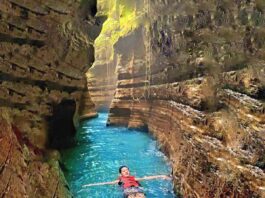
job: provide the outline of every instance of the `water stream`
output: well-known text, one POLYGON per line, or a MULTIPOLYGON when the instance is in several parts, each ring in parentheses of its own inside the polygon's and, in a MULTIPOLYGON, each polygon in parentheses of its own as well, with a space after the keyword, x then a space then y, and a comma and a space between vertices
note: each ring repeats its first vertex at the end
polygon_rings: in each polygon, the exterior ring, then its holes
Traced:
MULTIPOLYGON (((97 118, 81 122, 76 138, 78 143, 76 147, 66 150, 62 152, 63 163, 65 164, 66 168, 65 174, 71 190, 75 198, 123 198, 121 188, 116 185, 99 186, 89 187, 82 187, 84 184, 111 181, 116 180, 118 176, 118 168, 122 165, 127 165, 130 169, 131 175, 138 177, 165 174, 170 174, 171 169, 164 154, 159 151, 156 144, 156 141, 147 133, 120 127, 106 127, 108 113, 100 113, 98 118, 97 118)), ((146 197, 151 198, 171 198, 175 197, 172 189, 173 187, 171 181, 161 180, 151 180, 147 181, 140 181, 145 190, 146 197)))

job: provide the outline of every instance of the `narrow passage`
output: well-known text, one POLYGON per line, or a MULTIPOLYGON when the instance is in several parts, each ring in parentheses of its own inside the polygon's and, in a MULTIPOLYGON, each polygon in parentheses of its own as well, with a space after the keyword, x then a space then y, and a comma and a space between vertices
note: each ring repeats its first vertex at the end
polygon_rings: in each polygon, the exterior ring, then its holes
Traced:
MULTIPOLYGON (((135 130, 128 130, 127 128, 119 127, 106 127, 106 123, 108 115, 107 113, 100 113, 98 118, 93 119, 81 122, 76 138, 78 143, 76 147, 66 150, 62 152, 63 161, 66 167, 65 175, 71 190, 75 198, 123 198, 121 188, 117 185, 82 187, 84 184, 112 181, 117 179, 118 175, 118 168, 122 165, 127 165, 130 169, 131 174, 139 178, 140 177, 165 174, 166 175, 170 174, 171 169, 164 154, 159 151, 156 144, 156 141, 150 137, 148 133, 135 130)), ((144 188, 147 198, 174 198, 173 187, 172 182, 168 180, 156 180, 141 181, 140 182, 144 188)))

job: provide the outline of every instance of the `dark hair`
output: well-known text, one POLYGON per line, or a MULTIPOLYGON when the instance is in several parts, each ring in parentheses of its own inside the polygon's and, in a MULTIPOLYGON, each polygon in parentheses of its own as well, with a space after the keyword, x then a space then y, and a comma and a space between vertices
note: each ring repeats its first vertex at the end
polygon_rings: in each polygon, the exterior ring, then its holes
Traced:
POLYGON ((124 168, 129 168, 127 166, 123 165, 124 166, 120 166, 119 169, 119 173, 121 173, 123 167, 124 168))

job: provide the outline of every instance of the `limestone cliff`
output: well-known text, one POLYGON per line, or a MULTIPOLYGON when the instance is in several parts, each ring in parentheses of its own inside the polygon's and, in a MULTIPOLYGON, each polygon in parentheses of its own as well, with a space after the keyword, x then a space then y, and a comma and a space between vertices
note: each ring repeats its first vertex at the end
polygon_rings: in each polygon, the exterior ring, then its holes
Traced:
POLYGON ((86 82, 85 73, 94 61, 94 52, 93 43, 101 29, 102 18, 94 18, 97 11, 96 1, 77 0, 73 1, 37 0, 0 0, 0 113, 0 191, 1 197, 66 197, 70 196, 69 190, 61 173, 58 161, 60 159, 59 154, 55 149, 66 147, 72 144, 72 138, 75 132, 73 116, 77 118, 83 113, 87 117, 96 116, 93 103, 88 100, 84 103, 83 98, 90 98, 85 87, 86 82))
MULTIPOLYGON (((119 35, 107 48, 113 48, 112 54, 118 59, 110 59, 115 68, 106 76, 116 76, 116 91, 108 90, 99 93, 100 87, 107 84, 102 81, 110 79, 93 71, 106 70, 106 63, 95 65, 92 72, 95 81, 92 99, 104 101, 101 96, 105 93, 115 94, 110 107, 109 125, 123 125, 135 128, 148 128, 149 132, 157 138, 162 150, 168 155, 174 170, 174 180, 176 191, 180 192, 184 197, 199 197, 203 198, 224 197, 265 197, 265 181, 264 164, 265 142, 264 138, 265 126, 265 113, 264 106, 265 90, 264 31, 264 19, 265 5, 263 1, 191 1, 187 0, 183 1, 172 0, 138 1, 134 4, 129 1, 115 1, 115 12, 122 20, 121 8, 128 6, 135 12, 133 21, 137 21, 136 16, 142 16, 141 21, 124 34, 119 35)), ((98 51, 97 58, 104 57, 105 50, 98 51)), ((108 40, 107 35, 101 35, 108 40)))

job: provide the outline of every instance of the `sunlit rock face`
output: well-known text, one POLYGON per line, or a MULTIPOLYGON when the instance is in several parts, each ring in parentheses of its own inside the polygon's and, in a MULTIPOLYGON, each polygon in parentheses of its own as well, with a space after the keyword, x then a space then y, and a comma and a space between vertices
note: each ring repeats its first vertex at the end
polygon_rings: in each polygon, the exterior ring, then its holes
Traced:
MULTIPOLYGON (((264 138, 265 126, 264 101, 265 95, 265 82, 264 19, 265 5, 263 1, 195 1, 158 0, 154 1, 140 1, 144 4, 138 7, 134 5, 136 13, 134 20, 139 22, 126 33, 118 36, 113 45, 115 72, 108 76, 117 76, 116 87, 115 91, 110 90, 104 91, 115 94, 110 107, 109 125, 123 125, 135 128, 148 128, 150 133, 156 137, 165 153, 169 156, 173 166, 175 189, 185 197, 265 197, 265 183, 264 164, 265 142, 264 138)), ((98 77, 95 71, 106 72, 106 65, 102 64, 98 68, 94 65, 94 77, 95 97, 96 101, 104 101, 103 96, 104 92, 95 93, 107 78, 106 76, 98 77)), ((121 8, 128 6, 126 1, 116 1, 116 11, 122 19, 121 8)), ((104 53, 99 53, 98 57, 102 57, 104 53)))
MULTIPOLYGON (((139 28, 143 21, 145 12, 143 11, 144 5, 144 1, 137 0, 135 1, 127 0, 123 1, 117 0, 99 0, 97 3, 98 11, 96 15, 106 20, 103 25, 102 30, 100 34, 95 41, 95 61, 91 68, 87 71, 88 85, 88 89, 92 99, 95 104, 97 109, 108 109, 113 98, 116 86, 119 66, 126 64, 130 61, 133 48, 137 43, 141 48, 141 44, 137 39, 139 35, 131 36, 131 40, 125 41, 123 49, 117 44, 121 38, 125 38, 132 33, 134 35, 134 30, 139 28), (125 50, 122 54, 119 50, 125 50)), ((144 57, 144 54, 140 55, 144 57)))
POLYGON ((65 197, 70 196, 69 191, 59 170, 59 152, 53 149, 62 148, 69 145, 65 138, 71 137, 75 132, 73 120, 73 115, 78 122, 80 115, 89 117, 96 116, 93 103, 88 99, 85 103, 81 98, 89 98, 86 87, 85 73, 94 61, 94 53, 93 42, 101 30, 101 25, 95 17, 96 11, 96 1, 83 1, 27 0, 1 0, 0 7, 0 106, 1 113, 0 118, 0 191, 1 197, 65 197))

